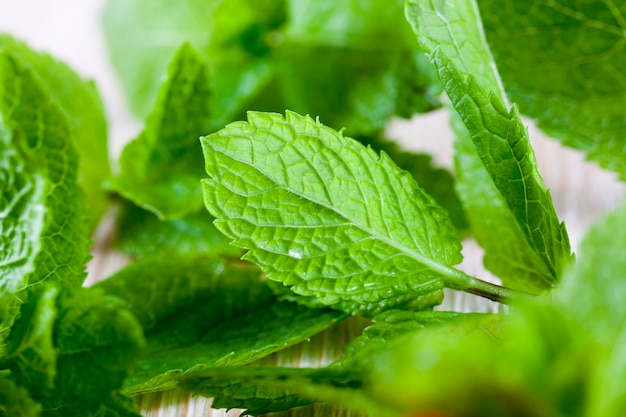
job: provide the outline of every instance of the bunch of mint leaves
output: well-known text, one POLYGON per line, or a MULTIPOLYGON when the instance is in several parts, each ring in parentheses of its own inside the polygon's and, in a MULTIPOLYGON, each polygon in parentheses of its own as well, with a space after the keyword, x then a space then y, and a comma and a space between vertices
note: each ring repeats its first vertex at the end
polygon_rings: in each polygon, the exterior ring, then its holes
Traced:
POLYGON ((626 7, 614 2, 419 1, 227 0, 217 2, 110 0, 103 19, 112 57, 136 113, 147 118, 143 132, 125 147, 114 175, 109 168, 105 114, 95 85, 78 77, 68 66, 6 35, 0 36, 0 225, 2 232, 0 275, 0 416, 138 416, 135 395, 178 389, 213 398, 215 408, 243 408, 252 416, 322 402, 371 416, 445 415, 454 416, 616 416, 626 411, 626 287, 623 283, 626 207, 617 210, 589 231, 574 261, 564 223, 560 222, 538 168, 519 112, 535 118, 542 129, 624 177, 621 135, 626 130, 623 103, 626 84, 621 74, 626 7), (454 175, 433 165, 429 156, 406 152, 384 138, 384 126, 391 116, 405 117, 445 105, 452 109, 451 124, 456 134, 454 175), (268 366, 261 360, 354 316, 371 318, 371 324, 343 349, 343 358, 319 369, 268 366), (83 287, 91 234, 111 201, 119 207, 115 246, 135 259, 129 266, 91 287, 83 287), (511 305, 508 315, 433 311, 442 300, 444 287, 467 292, 511 305), (503 286, 483 281, 454 267, 461 261, 461 240, 471 234, 485 250, 484 265, 502 280, 503 286))

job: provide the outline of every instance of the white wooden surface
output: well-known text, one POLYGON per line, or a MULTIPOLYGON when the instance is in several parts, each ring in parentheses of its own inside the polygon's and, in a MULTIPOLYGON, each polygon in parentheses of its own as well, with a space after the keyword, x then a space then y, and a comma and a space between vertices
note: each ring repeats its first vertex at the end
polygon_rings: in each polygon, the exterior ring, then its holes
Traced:
MULTIPOLYGON (((123 145, 139 131, 141 123, 128 114, 118 82, 108 61, 99 23, 99 14, 105 0, 0 0, 0 32, 7 32, 26 41, 34 47, 48 52, 72 65, 82 75, 96 80, 104 99, 110 123, 111 156, 115 158, 123 145)), ((530 133, 544 179, 551 190, 558 214, 567 224, 573 248, 577 246, 588 227, 600 216, 620 204, 624 195, 624 184, 618 182, 615 175, 586 162, 580 153, 562 147, 555 141, 547 139, 531 125, 530 133)), ((389 127, 389 134, 411 148, 426 151, 434 155, 439 165, 452 166, 452 135, 447 125, 447 115, 442 111, 408 121, 394 121, 389 127)), ((355 321, 330 330, 281 354, 268 358, 268 363, 293 366, 302 365, 322 365, 338 357, 344 343, 359 333, 364 321, 355 321)), ((158 417, 238 416, 238 411, 211 410, 209 400, 201 398, 190 399, 185 395, 173 391, 139 398, 143 415, 158 417)), ((107 276, 125 264, 128 260, 122 255, 111 251, 109 245, 114 232, 111 214, 102 224, 95 236, 94 257, 89 267, 89 283, 107 276)), ((471 296, 461 296, 449 291, 441 308, 463 311, 497 311, 497 304, 471 296)), ((481 264, 481 251, 474 242, 466 241, 464 249, 465 260, 461 267, 469 273, 482 277, 488 277, 481 264)), ((286 414, 292 416, 346 416, 351 414, 318 406, 286 414)))

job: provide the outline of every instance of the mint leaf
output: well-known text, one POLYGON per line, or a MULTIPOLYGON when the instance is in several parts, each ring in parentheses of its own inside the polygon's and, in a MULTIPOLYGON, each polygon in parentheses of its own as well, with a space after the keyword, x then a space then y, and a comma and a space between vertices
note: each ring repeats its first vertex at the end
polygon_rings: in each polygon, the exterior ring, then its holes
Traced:
POLYGON ((557 218, 550 195, 540 175, 528 137, 515 106, 509 112, 505 107, 507 100, 487 44, 483 36, 477 9, 472 0, 456 1, 454 8, 443 2, 425 3, 407 2, 407 16, 422 46, 429 56, 446 88, 447 93, 467 130, 456 126, 460 137, 458 163, 460 181, 459 190, 464 201, 468 201, 467 206, 477 239, 486 248, 485 265, 504 280, 505 284, 533 292, 538 292, 551 287, 559 280, 564 266, 570 258, 570 246, 565 228, 557 218), (475 197, 474 192, 495 198, 480 203, 475 197), (474 160, 478 156, 484 166, 485 174, 474 160), (475 150, 475 155, 465 137, 470 136, 475 150))
POLYGON ((249 112, 248 122, 234 123, 202 140, 209 179, 203 182, 207 208, 217 218, 215 225, 225 234, 233 238, 233 244, 249 250, 244 258, 259 264, 272 280, 280 281, 300 295, 317 297, 322 303, 351 311, 372 314, 394 306, 409 309, 424 309, 439 303, 443 285, 483 294, 498 292, 497 288, 468 276, 450 267, 460 261, 460 243, 446 214, 415 183, 408 173, 401 171, 384 153, 380 155, 314 120, 289 112, 285 115, 249 112))
POLYGON ((252 265, 238 261, 229 261, 204 255, 187 256, 174 253, 147 258, 129 266, 96 286, 108 293, 122 298, 147 332, 148 346, 125 384, 126 392, 139 393, 175 388, 177 378, 192 369, 201 369, 218 365, 239 365, 248 363, 303 340, 346 318, 345 314, 325 309, 311 309, 286 302, 279 302, 262 281, 260 271, 252 265))
POLYGON ((626 350, 623 343, 626 338, 624 323, 626 308, 621 301, 626 294, 623 282, 623 269, 626 263, 621 254, 626 246, 626 237, 620 232, 626 220, 626 206, 623 205, 614 212, 597 223, 583 239, 577 263, 571 266, 565 275, 560 291, 555 294, 555 303, 565 316, 575 324, 570 343, 575 346, 584 345, 583 355, 587 364, 584 369, 588 370, 587 395, 589 415, 609 416, 626 407, 626 386, 622 381, 626 371, 626 350), (579 340, 582 333, 586 336, 579 340))
POLYGON ((377 152, 385 151, 399 168, 409 172, 421 188, 437 202, 448 214, 452 223, 460 234, 467 231, 469 227, 464 209, 455 189, 456 181, 452 173, 443 168, 435 166, 430 155, 422 153, 416 153, 403 149, 394 142, 368 137, 358 137, 359 142, 371 147, 377 152))
POLYGON ((344 350, 347 359, 338 363, 342 364, 350 359, 364 349, 373 349, 372 346, 378 345, 383 349, 387 342, 398 336, 433 325, 445 322, 470 313, 463 313, 444 311, 428 311, 414 312, 399 310, 390 310, 373 317, 373 324, 364 329, 363 333, 347 345, 344 350))
POLYGON ((22 387, 17 386, 14 382, 4 376, 0 375, 0 415, 16 417, 40 417, 41 406, 32 400, 27 390, 22 387))
POLYGON ((111 174, 108 159, 106 119, 102 101, 95 85, 92 81, 84 80, 65 64, 44 53, 35 52, 23 43, 5 35, 0 35, 0 51, 6 51, 20 58, 23 64, 33 71, 46 87, 51 100, 61 108, 67 118, 76 150, 80 156, 78 166, 78 180, 86 195, 87 207, 91 229, 95 228, 108 207, 108 200, 101 183, 111 174))
POLYGON ((158 87, 170 59, 181 44, 187 42, 210 59, 211 70, 215 77, 211 84, 214 127, 228 123, 245 107, 245 103, 269 82, 270 72, 263 56, 268 52, 267 39, 273 30, 284 21, 284 8, 282 0, 267 0, 251 3, 243 0, 209 3, 182 2, 169 0, 155 2, 110 0, 105 9, 103 19, 111 58, 125 87, 133 111, 140 116, 147 114, 157 96, 158 87), (173 10, 176 12, 164 14, 161 10, 173 10))
POLYGON ((371 134, 381 131, 391 116, 409 117, 416 112, 424 112, 438 106, 441 89, 429 63, 423 57, 403 18, 403 2, 397 0, 383 4, 375 1, 357 2, 264 0, 252 3, 242 0, 206 4, 189 1, 173 3, 169 0, 163 0, 157 5, 136 1, 131 3, 111 0, 106 8, 105 23, 113 61, 117 66, 134 109, 143 115, 156 95, 155 88, 165 67, 165 58, 171 56, 177 46, 188 41, 207 58, 212 74, 212 127, 217 128, 243 117, 244 110, 282 111, 286 108, 317 115, 337 126, 346 126, 355 134, 371 134), (177 13, 166 16, 156 11, 177 7, 177 13))
POLYGON ((228 239, 213 226, 213 218, 205 211, 200 212, 177 219, 166 221, 160 221, 152 212, 144 210, 130 203, 123 203, 120 208, 117 219, 117 232, 115 236, 114 245, 117 249, 135 258, 140 258, 160 252, 176 252, 184 254, 201 253, 213 254, 236 255, 240 254, 241 250, 228 244, 228 239))
POLYGON ((45 408, 61 409, 61 415, 98 415, 105 412, 115 416, 136 415, 133 411, 135 405, 119 393, 123 382, 145 344, 142 330, 132 314, 124 307, 124 303, 119 299, 105 295, 95 289, 84 289, 69 293, 62 293, 59 302, 59 313, 55 328, 55 344, 59 352, 58 363, 58 372, 55 382, 55 390, 51 392, 44 403, 45 408), (80 384, 75 383, 80 378, 80 384))
POLYGON ((56 305, 59 292, 57 288, 48 286, 42 288, 32 297, 32 301, 22 305, 19 317, 15 322, 7 339, 7 354, 2 359, 3 365, 10 369, 12 377, 16 379, 17 383, 22 386, 39 387, 52 390, 57 371, 57 358, 58 354, 53 338, 53 332, 58 313, 56 305))
POLYGON ((2 313, 0 327, 5 334, 10 328, 20 304, 28 300, 28 294, 42 282, 61 283, 67 287, 79 287, 85 277, 85 264, 88 258, 88 227, 84 212, 84 196, 77 183, 78 169, 78 156, 73 144, 71 125, 64 113, 27 63, 11 51, 1 50, 0 55, 0 109, 1 171, 4 178, 2 199, 0 203, 0 222, 3 232, 1 247, 0 287, 2 291, 2 313))
POLYGON ((191 46, 185 45, 180 48, 170 64, 168 79, 162 86, 156 103, 140 136, 125 147, 120 159, 121 173, 111 181, 110 188, 124 196, 135 204, 153 212, 163 220, 177 218, 199 211, 202 207, 201 190, 197 180, 203 162, 195 148, 199 147, 198 137, 209 132, 208 121, 210 116, 209 101, 208 68, 191 46))
POLYGON ((255 366, 245 366, 243 367, 219 367, 191 372, 180 379, 180 387, 196 394, 215 398, 212 404, 213 408, 244 408, 246 414, 255 416, 272 412, 284 411, 290 408, 304 406, 321 399, 336 403, 351 402, 351 411, 359 410, 370 415, 388 415, 389 408, 381 408, 377 402, 369 400, 359 388, 361 381, 351 379, 352 374, 348 372, 328 369, 290 368, 255 366))
POLYGON ((624 17, 626 6, 620 2, 527 2, 478 0, 487 38, 492 49, 507 92, 512 99, 519 104, 521 112, 536 119, 540 128, 569 146, 585 151, 591 159, 598 161, 601 166, 617 171, 622 178, 626 178, 623 160, 622 138, 626 129, 623 106, 626 90, 626 85, 620 70, 626 61, 623 39, 624 17))
POLYGON ((295 111, 319 116, 329 125, 347 128, 352 135, 372 134, 383 130, 388 119, 393 115, 408 117, 417 112, 425 112, 437 106, 441 88, 432 70, 424 58, 404 19, 402 1, 377 2, 320 0, 316 1, 288 1, 287 21, 282 32, 284 39, 275 49, 272 63, 276 69, 280 90, 284 97, 284 107, 295 111))
POLYGON ((119 392, 123 381, 145 342, 141 329, 131 313, 125 309, 121 301, 92 289, 60 290, 52 285, 33 292, 27 303, 22 304, 19 318, 15 323, 7 340, 9 353, 3 359, 3 364, 10 372, 7 377, 18 387, 41 405, 42 415, 47 416, 101 415, 120 416, 137 416, 133 402, 119 392))

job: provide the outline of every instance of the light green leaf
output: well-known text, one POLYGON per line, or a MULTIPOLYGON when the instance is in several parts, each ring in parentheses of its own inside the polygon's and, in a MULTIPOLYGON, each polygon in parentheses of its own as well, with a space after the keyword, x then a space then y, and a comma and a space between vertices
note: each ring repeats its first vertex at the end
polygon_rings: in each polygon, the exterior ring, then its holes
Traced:
POLYGON ((431 156, 423 153, 416 153, 403 149, 396 143, 382 139, 367 137, 358 137, 359 142, 372 147, 377 152, 385 151, 399 168, 409 172, 421 188, 437 202, 448 214, 452 223, 460 234, 467 232, 469 227, 464 209, 455 190, 456 180, 451 172, 434 164, 431 156))
POLYGON ((77 151, 80 156, 78 164, 78 179, 87 197, 87 208, 91 229, 95 228, 107 209, 108 201, 106 194, 103 188, 103 181, 110 175, 107 141, 107 128, 104 109, 99 93, 94 83, 83 79, 65 64, 44 53, 35 52, 26 45, 6 35, 0 35, 0 51, 8 51, 18 57, 26 67, 33 71, 41 82, 46 86, 51 99, 67 116, 73 140, 77 151))
POLYGON ((209 133, 209 122, 210 116, 209 101, 208 66, 188 44, 181 47, 171 62, 167 80, 163 83, 156 103, 140 136, 125 147, 120 159, 121 173, 111 180, 109 187, 137 205, 156 214, 162 220, 179 218, 199 211, 202 207, 202 196, 198 179, 201 172, 202 159, 198 151, 199 147, 198 139, 201 135, 209 133))
POLYGON ((626 115, 623 104, 626 99, 626 81, 621 73, 626 61, 624 30, 626 26, 626 4, 610 0, 576 2, 554 1, 532 2, 477 0, 484 23, 484 28, 508 94, 519 106, 522 113, 537 119, 539 127, 568 145, 587 152, 589 158, 599 162, 601 166, 617 171, 625 179, 623 139, 626 130, 626 115))
POLYGON ((318 115, 333 125, 348 127, 353 134, 371 134, 381 131, 391 116, 409 117, 416 112, 424 112, 438 106, 441 86, 403 19, 403 1, 307 0, 267 0, 259 1, 235 0, 206 3, 189 0, 178 1, 162 0, 157 4, 143 0, 126 1, 110 0, 105 15, 105 24, 112 55, 133 106, 140 113, 146 113, 147 105, 156 97, 155 86, 165 69, 165 61, 182 42, 189 42, 207 58, 211 71, 212 110, 211 123, 216 128, 243 117, 244 110, 283 111, 288 108, 305 113, 318 115), (177 12, 165 15, 157 11, 174 8, 177 12))
POLYGON ((461 0, 453 4, 441 1, 427 3, 410 1, 407 5, 407 16, 419 40, 435 67, 445 87, 452 104, 466 127, 455 126, 459 137, 457 166, 460 179, 459 190, 468 210, 473 229, 480 244, 486 248, 485 265, 504 280, 505 284, 533 292, 539 292, 551 287, 559 280, 564 266, 570 258, 570 247, 565 227, 557 218, 550 195, 539 173, 527 133, 515 106, 509 111, 504 107, 507 103, 492 57, 483 35, 479 16, 474 0, 461 0), (491 199, 476 198, 479 194, 491 199), (478 156, 484 168, 476 160, 478 156), (473 142, 473 151, 468 138, 473 142))
POLYGON ((409 174, 400 170, 384 153, 380 155, 314 120, 289 112, 285 115, 249 112, 248 122, 234 123, 202 140, 209 179, 203 182, 207 208, 217 218, 215 226, 233 239, 233 244, 250 251, 243 257, 260 265, 270 279, 282 282, 300 295, 317 297, 322 303, 354 312, 374 313, 389 308, 424 309, 439 303, 443 285, 483 294, 498 292, 498 288, 470 277, 450 267, 460 261, 460 242, 446 214, 417 185, 409 174))
POLYGON ((264 61, 269 34, 284 21, 284 8, 282 0, 269 0, 250 2, 244 0, 203 2, 193 0, 177 1, 172 0, 142 1, 109 0, 105 9, 103 18, 111 59, 119 74, 134 112, 142 116, 147 114, 157 96, 158 87, 170 59, 181 44, 188 42, 210 60, 213 76, 211 81, 213 120, 217 123, 213 127, 227 123, 245 107, 245 103, 269 82, 268 68, 264 61))
POLYGON ((230 261, 205 255, 188 256, 174 253, 150 257, 130 266, 96 286, 108 293, 122 298, 147 331, 148 347, 124 385, 127 392, 140 393, 175 388, 177 378, 192 369, 200 369, 220 365, 242 365, 304 340, 345 318, 346 314, 325 309, 311 309, 287 302, 278 302, 276 298, 261 280, 261 272, 253 265, 239 261, 230 261))
POLYGON ((88 258, 88 226, 84 211, 84 196, 77 182, 78 170, 78 156, 73 143, 71 125, 64 113, 27 63, 12 52, 3 49, 0 53, 0 170, 4 179, 0 207, 0 224, 2 229, 0 273, 0 289, 2 309, 0 320, 0 340, 8 330, 21 303, 27 301, 29 292, 44 280, 49 283, 60 283, 67 287, 79 287, 85 277, 85 265, 88 258))

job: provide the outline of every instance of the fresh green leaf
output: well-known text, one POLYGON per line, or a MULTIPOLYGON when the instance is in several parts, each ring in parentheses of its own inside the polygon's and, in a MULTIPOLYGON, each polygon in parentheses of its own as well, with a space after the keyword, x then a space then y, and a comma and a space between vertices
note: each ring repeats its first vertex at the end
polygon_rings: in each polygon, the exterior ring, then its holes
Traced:
POLYGON ((95 228, 108 206, 108 200, 103 188, 102 183, 110 174, 107 143, 107 128, 103 105, 97 89, 93 82, 84 80, 65 64, 44 53, 39 53, 32 50, 25 44, 6 35, 0 35, 0 51, 8 51, 18 57, 25 66, 29 68, 46 87, 51 100, 61 109, 68 118, 72 139, 80 156, 78 164, 78 181, 86 193, 87 207, 91 229, 95 228))
MULTIPOLYGON (((364 329, 363 334, 352 341, 343 349, 348 361, 364 348, 371 349, 375 345, 383 346, 390 340, 401 335, 432 325, 435 325, 471 313, 461 313, 445 311, 427 311, 415 312, 399 310, 390 310, 373 317, 373 324, 364 329)), ((338 361, 342 365, 344 361, 338 361)))
POLYGON ((621 300, 626 296, 626 289, 623 284, 626 261, 622 255, 626 247, 626 236, 620 232, 626 222, 626 206, 623 206, 594 226, 582 241, 579 261, 567 271, 560 291, 555 294, 555 303, 568 318, 576 323, 575 333, 576 343, 586 345, 585 357, 588 364, 584 369, 591 369, 588 384, 588 416, 610 416, 626 408, 626 385, 622 382, 626 373, 626 348, 623 342, 626 338, 626 328, 623 321, 626 316, 626 308, 621 300))
POLYGON ((513 100, 519 104, 521 112, 536 119, 540 128, 568 145, 584 151, 602 166, 617 171, 625 179, 622 139, 626 130, 626 121, 623 103, 626 97, 626 83, 621 70, 626 62, 626 53, 624 47, 624 34, 626 7, 622 2, 606 1, 566 2, 562 1, 528 2, 477 0, 483 20, 486 35, 493 52, 507 92, 513 100))
POLYGON ((162 0, 156 2, 109 0, 104 13, 104 26, 109 46, 109 53, 128 95, 133 111, 140 116, 147 114, 157 96, 158 87, 170 59, 181 44, 188 42, 209 59, 213 76, 211 82, 213 128, 232 121, 234 116, 242 111, 246 102, 268 83, 270 78, 269 69, 263 58, 268 49, 268 39, 273 30, 284 21, 284 8, 282 0, 269 0, 250 2, 243 0, 207 2, 162 0), (171 13, 161 13, 167 9, 171 13))
POLYGON ((392 115, 410 116, 415 113, 428 111, 437 106, 441 87, 405 22, 403 14, 403 2, 394 0, 387 2, 348 0, 299 0, 288 2, 288 19, 282 32, 284 39, 275 49, 273 59, 285 103, 284 107, 302 113, 318 115, 330 125, 347 127, 350 133, 356 135, 376 133, 384 129, 386 123, 392 115))
POLYGON ((213 127, 218 127, 242 117, 244 110, 283 111, 287 108, 320 116, 334 125, 347 127, 355 134, 370 134, 380 132, 392 115, 408 117, 417 112, 427 111, 437 106, 441 88, 430 65, 420 51, 403 18, 403 2, 353 1, 265 0, 251 3, 245 0, 234 0, 209 3, 160 1, 157 6, 152 2, 149 7, 141 0, 123 2, 111 0, 106 10, 105 23, 113 60, 117 66, 134 108, 142 114, 155 96, 154 87, 165 67, 164 58, 170 56, 178 45, 188 41, 206 56, 211 68, 212 116, 213 127), (155 11, 176 7, 177 12, 166 16, 155 11))
POLYGON ((60 290, 50 285, 32 293, 28 301, 21 306, 19 318, 15 323, 8 339, 8 355, 3 358, 3 364, 10 372, 9 376, 21 390, 27 392, 31 398, 41 404, 42 415, 66 417, 78 415, 91 416, 107 415, 114 416, 137 416, 134 405, 130 399, 122 395, 119 391, 130 367, 145 344, 142 331, 134 317, 123 305, 121 301, 93 289, 60 290))
POLYGON ((28 294, 44 280, 48 283, 61 283, 67 287, 79 287, 84 278, 88 244, 88 226, 84 212, 84 196, 77 182, 78 170, 78 156, 73 144, 71 124, 38 76, 22 58, 9 50, 0 50, 0 57, 0 151, 1 171, 4 179, 0 213, 0 222, 3 232, 1 247, 0 285, 3 309, 0 319, 0 332, 6 333, 11 326, 20 304, 28 300, 28 294))
POLYGON ((18 386, 8 378, 0 375, 0 416, 23 417, 40 417, 41 406, 32 400, 27 390, 18 386))
POLYGON ((248 414, 255 415, 281 410, 315 401, 325 401, 337 404, 347 404, 352 409, 376 415, 399 415, 398 408, 388 401, 373 400, 366 388, 369 383, 369 375, 376 361, 388 353, 388 347, 398 336, 415 333, 417 329, 427 328, 451 321, 457 324, 472 321, 484 321, 486 316, 475 314, 466 315, 449 312, 422 312, 388 311, 374 319, 379 322, 367 328, 362 336, 358 338, 346 348, 347 358, 334 363, 323 369, 300 369, 256 366, 224 367, 194 371, 181 378, 181 387, 196 394, 216 397, 213 406, 217 408, 245 408, 248 414))
POLYGON ((407 4, 407 16, 423 48, 428 54, 445 87, 451 101, 467 130, 457 126, 460 153, 458 162, 461 197, 467 204, 476 237, 486 250, 485 265, 502 278, 505 284, 529 291, 538 292, 551 287, 558 281, 570 257, 569 240, 564 226, 557 218, 550 195, 539 173, 527 133, 515 106, 509 112, 505 107, 507 101, 488 46, 484 38, 477 9, 473 0, 464 0, 450 4, 442 1, 427 3, 411 1, 407 4), (495 198, 489 200, 477 199, 475 192, 495 198), (477 156, 483 162, 485 173, 475 160, 477 156), (468 141, 469 136, 473 142, 474 152, 468 141))
POLYGON ((252 265, 238 261, 229 261, 205 255, 187 256, 173 253, 165 256, 160 254, 131 265, 98 285, 101 289, 124 300, 147 331, 148 347, 125 384, 127 392, 137 393, 156 391, 173 388, 178 377, 192 369, 199 369, 220 365, 238 365, 245 364, 303 340, 344 319, 347 315, 326 309, 311 309, 287 302, 279 302, 262 281, 260 271, 252 265))
POLYGON ((381 408, 378 403, 369 400, 360 388, 361 381, 353 378, 353 374, 344 370, 330 369, 291 368, 251 366, 241 367, 220 367, 195 371, 181 378, 180 387, 199 395, 215 397, 212 406, 222 408, 240 407, 246 409, 246 414, 255 415, 287 410, 288 408, 310 404, 315 401, 326 400, 336 403, 351 402, 352 410, 358 410, 376 415, 388 415, 389 408, 381 408))
POLYGON ((20 386, 39 387, 43 389, 53 389, 56 374, 58 353, 54 344, 53 331, 58 312, 56 306, 59 289, 52 287, 43 287, 38 293, 34 295, 31 302, 24 304, 21 308, 19 317, 15 322, 7 339, 7 355, 1 360, 7 368, 11 370, 11 374, 20 386))
POLYGON ((179 218, 198 212, 202 207, 202 196, 198 179, 202 164, 198 139, 200 135, 210 133, 208 124, 210 119, 209 100, 208 67, 190 45, 186 44, 180 48, 171 62, 167 80, 163 83, 156 103, 140 136, 125 147, 120 159, 121 173, 111 180, 109 187, 137 205, 156 214, 162 221, 179 218))
POLYGON ((415 183, 409 174, 400 170, 384 153, 380 155, 314 120, 289 112, 285 115, 249 112, 248 122, 234 123, 202 140, 209 179, 203 182, 207 207, 217 219, 215 225, 225 234, 233 238, 233 244, 249 250, 244 258, 259 264, 272 280, 281 281, 299 295, 316 297, 323 303, 354 312, 373 314, 388 308, 423 309, 439 303, 443 285, 482 294, 498 293, 498 288, 470 277, 450 267, 460 261, 460 243, 446 214, 415 183))
POLYGON ((117 249, 135 258, 139 258, 160 252, 199 253, 234 255, 240 254, 241 250, 228 244, 228 239, 213 226, 213 217, 205 211, 174 220, 162 221, 152 213, 135 206, 131 203, 124 203, 120 208, 117 219, 118 228, 114 243, 117 249))
POLYGON ((94 289, 84 289, 69 293, 62 293, 59 302, 59 313, 55 328, 55 344, 59 352, 58 363, 58 372, 55 382, 55 388, 43 404, 50 409, 59 409, 62 415, 98 415, 106 412, 112 415, 136 415, 132 410, 136 407, 119 393, 123 383, 139 354, 145 346, 143 331, 133 315, 125 306, 121 300, 94 289))
POLYGON ((385 151, 400 168, 409 172, 421 188, 437 202, 448 214, 453 224, 459 233, 465 233, 469 227, 463 207, 455 190, 456 180, 448 170, 435 166, 430 155, 422 153, 414 153, 403 149, 395 143, 370 137, 358 137, 359 142, 372 147, 377 152, 385 151))

